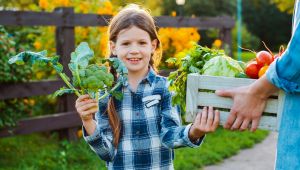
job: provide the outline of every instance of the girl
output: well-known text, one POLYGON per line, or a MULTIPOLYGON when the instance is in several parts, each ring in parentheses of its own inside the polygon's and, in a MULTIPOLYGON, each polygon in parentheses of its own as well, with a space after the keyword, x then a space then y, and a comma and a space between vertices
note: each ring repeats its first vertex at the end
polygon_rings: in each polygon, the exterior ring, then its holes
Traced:
MULTIPOLYGON (((207 108, 205 107, 202 113, 198 114, 193 124, 185 126, 181 126, 180 117, 176 108, 171 106, 171 95, 168 89, 167 79, 156 74, 156 63, 161 57, 161 45, 158 38, 154 21, 150 14, 136 5, 130 5, 121 11, 111 20, 108 31, 109 35, 111 56, 117 56, 123 61, 128 70, 128 80, 122 87, 123 98, 121 102, 112 97, 108 97, 104 100, 98 102, 92 99, 87 95, 80 96, 76 101, 76 108, 83 122, 83 136, 93 151, 97 153, 101 159, 107 161, 108 169, 173 169, 174 148, 183 147, 183 146, 196 147, 202 143, 205 133, 215 131, 219 123, 219 111, 214 112, 212 107, 207 108), (92 115, 97 111, 94 121, 92 115), (98 105, 99 110, 94 107, 98 105)), ((111 68, 112 74, 116 72, 111 68)))

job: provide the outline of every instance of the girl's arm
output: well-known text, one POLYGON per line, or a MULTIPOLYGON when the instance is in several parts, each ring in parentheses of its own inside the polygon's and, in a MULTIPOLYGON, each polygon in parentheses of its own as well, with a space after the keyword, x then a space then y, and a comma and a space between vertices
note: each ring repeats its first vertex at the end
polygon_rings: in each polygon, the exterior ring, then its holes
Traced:
POLYGON ((85 140, 89 145, 90 147, 102 160, 107 161, 111 161, 113 160, 116 153, 116 149, 113 144, 113 137, 112 130, 110 126, 108 116, 106 112, 107 106, 108 101, 109 97, 106 97, 106 98, 99 102, 98 107, 99 105, 99 110, 95 115, 95 120, 91 119, 86 120, 84 121, 83 119, 83 126, 82 128, 83 132, 83 136, 85 140))
POLYGON ((165 87, 164 94, 162 95, 161 106, 161 120, 160 124, 161 128, 160 137, 163 145, 164 145, 169 148, 177 148, 186 146, 193 147, 198 147, 202 142, 202 138, 203 140, 204 136, 199 139, 195 144, 194 142, 190 140, 189 135, 189 131, 190 129, 192 124, 186 125, 188 126, 182 126, 181 123, 181 119, 177 107, 173 107, 171 101, 171 94, 168 89, 168 87, 165 87))

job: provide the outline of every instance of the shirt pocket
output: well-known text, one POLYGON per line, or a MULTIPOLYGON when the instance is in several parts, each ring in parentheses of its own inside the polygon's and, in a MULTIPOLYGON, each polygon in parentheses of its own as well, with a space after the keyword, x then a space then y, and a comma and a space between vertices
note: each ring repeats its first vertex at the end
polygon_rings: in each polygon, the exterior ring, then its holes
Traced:
POLYGON ((143 108, 145 113, 145 117, 148 119, 149 117, 149 119, 154 118, 156 119, 159 114, 160 106, 161 96, 159 95, 152 95, 144 97, 143 98, 142 100, 143 104, 143 108))

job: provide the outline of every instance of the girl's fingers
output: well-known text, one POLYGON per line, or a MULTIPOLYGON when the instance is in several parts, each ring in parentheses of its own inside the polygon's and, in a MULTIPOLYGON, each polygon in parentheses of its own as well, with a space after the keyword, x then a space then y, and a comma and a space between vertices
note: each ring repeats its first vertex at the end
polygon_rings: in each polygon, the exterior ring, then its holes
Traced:
POLYGON ((81 115, 80 113, 80 117, 84 120, 90 119, 93 118, 93 114, 94 114, 99 110, 96 108, 92 109, 91 109, 82 113, 81 115))
POLYGON ((201 120, 201 112, 198 112, 198 113, 195 119, 194 124, 198 124, 196 125, 200 124, 201 120))
POLYGON ((86 95, 82 95, 77 98, 75 103, 75 107, 78 107, 78 104, 85 100, 89 98, 89 95, 85 94, 86 95))
POLYGON ((204 107, 201 114, 201 123, 200 121, 201 125, 205 125, 207 121, 207 107, 204 107))
POLYGON ((92 99, 87 99, 87 100, 76 103, 76 106, 74 107, 79 108, 87 104, 92 103, 97 103, 96 100, 92 99))
POLYGON ((89 103, 82 106, 78 108, 79 113, 80 112, 83 112, 89 110, 94 107, 97 107, 97 103, 96 103, 92 102, 94 103, 89 103))
POLYGON ((214 115, 213 128, 215 129, 219 126, 220 118, 220 111, 218 110, 216 110, 214 115))
POLYGON ((90 97, 88 94, 83 95, 79 96, 77 100, 80 102, 81 101, 82 101, 87 98, 91 98, 90 97))
POLYGON ((98 108, 94 107, 95 108, 92 108, 88 110, 83 112, 82 115, 94 114, 95 113, 98 111, 98 108))
POLYGON ((212 126, 214 118, 213 108, 210 106, 209 105, 208 113, 207 124, 208 126, 212 126))

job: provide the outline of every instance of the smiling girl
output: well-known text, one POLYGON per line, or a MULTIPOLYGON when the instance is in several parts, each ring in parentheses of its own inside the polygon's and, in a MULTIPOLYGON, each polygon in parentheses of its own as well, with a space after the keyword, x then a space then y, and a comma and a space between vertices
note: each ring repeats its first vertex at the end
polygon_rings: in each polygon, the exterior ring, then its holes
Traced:
MULTIPOLYGON (((76 101, 76 108, 83 122, 83 132, 84 138, 90 146, 93 151, 102 159, 106 161, 108 169, 174 169, 173 165, 174 153, 173 149, 186 146, 191 147, 197 147, 201 144, 206 133, 215 131, 219 123, 219 111, 213 111, 212 107, 204 108, 202 113, 198 114, 193 124, 182 126, 180 116, 176 107, 171 106, 171 94, 168 90, 168 83, 166 78, 156 74, 156 63, 153 61, 159 61, 161 57, 161 46, 153 19, 147 11, 135 5, 129 5, 118 13, 111 21, 108 30, 109 36, 111 57, 117 57, 123 61, 128 70, 128 81, 119 89, 123 94, 123 100, 117 100, 110 96, 98 102, 92 99, 87 95, 80 96, 76 101), (94 108, 98 105, 99 109, 94 108)), ((111 67, 111 72, 115 74, 115 78, 117 78, 116 72, 111 67)))

